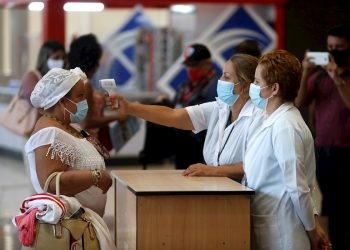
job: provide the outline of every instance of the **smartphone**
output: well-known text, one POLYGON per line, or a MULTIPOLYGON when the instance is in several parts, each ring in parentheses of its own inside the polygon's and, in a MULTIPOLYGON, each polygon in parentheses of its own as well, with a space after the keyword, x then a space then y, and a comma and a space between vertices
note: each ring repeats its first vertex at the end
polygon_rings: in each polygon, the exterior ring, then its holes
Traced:
MULTIPOLYGON (((117 93, 117 88, 116 83, 114 79, 101 79, 100 81, 99 79, 100 86, 106 91, 107 91, 110 96, 117 93)), ((118 102, 115 102, 117 103, 113 106, 116 108, 118 108, 118 102)))
POLYGON ((327 52, 307 52, 307 57, 309 57, 311 62, 312 62, 317 65, 327 65, 329 62, 329 53, 327 52))

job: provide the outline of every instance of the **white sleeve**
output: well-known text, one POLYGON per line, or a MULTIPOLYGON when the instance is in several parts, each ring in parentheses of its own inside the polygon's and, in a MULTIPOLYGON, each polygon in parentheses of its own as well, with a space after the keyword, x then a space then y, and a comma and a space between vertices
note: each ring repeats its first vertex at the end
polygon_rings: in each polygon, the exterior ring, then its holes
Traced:
POLYGON ((193 133, 198 133, 202 131, 207 129, 211 113, 212 113, 216 104, 215 100, 214 102, 209 102, 198 105, 190 106, 185 108, 189 116, 194 127, 193 133))
POLYGON ((304 145, 303 137, 302 133, 291 126, 285 126, 273 135, 273 145, 276 157, 280 166, 284 180, 284 183, 289 194, 296 212, 304 226, 305 230, 309 231, 315 228, 314 211, 314 204, 312 198, 312 191, 309 186, 307 178, 307 164, 305 164, 304 145))
POLYGON ((26 152, 29 153, 30 151, 34 151, 35 149, 44 145, 51 145, 55 140, 56 132, 56 128, 52 127, 49 127, 42 129, 37 132, 31 136, 26 144, 26 152))
POLYGON ((37 132, 31 136, 26 145, 26 150, 27 154, 39 147, 46 145, 50 145, 47 152, 46 156, 50 157, 52 159, 56 158, 61 160, 61 162, 66 164, 72 167, 74 163, 78 156, 74 145, 69 137, 72 136, 66 133, 62 133, 60 129, 55 127, 48 127, 43 129, 42 129, 37 132))

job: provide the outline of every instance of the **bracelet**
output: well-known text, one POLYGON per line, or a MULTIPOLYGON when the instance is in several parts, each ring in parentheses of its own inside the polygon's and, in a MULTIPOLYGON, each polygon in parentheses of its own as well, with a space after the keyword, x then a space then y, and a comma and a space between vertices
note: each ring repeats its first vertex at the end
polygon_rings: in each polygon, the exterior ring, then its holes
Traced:
POLYGON ((102 178, 102 175, 100 170, 96 169, 92 170, 91 171, 91 175, 93 183, 94 186, 98 187, 102 178))

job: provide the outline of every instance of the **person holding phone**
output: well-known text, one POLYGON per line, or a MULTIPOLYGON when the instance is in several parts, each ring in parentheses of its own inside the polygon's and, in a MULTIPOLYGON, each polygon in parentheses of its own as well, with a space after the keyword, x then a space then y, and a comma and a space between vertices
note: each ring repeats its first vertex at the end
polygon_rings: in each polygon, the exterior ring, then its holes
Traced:
POLYGON ((350 249, 350 239, 349 241, 350 230, 349 226, 350 220, 348 216, 344 216, 339 210, 350 211, 349 203, 343 198, 348 196, 348 182, 350 178, 350 170, 348 162, 350 151, 350 27, 345 25, 339 25, 329 30, 327 36, 327 48, 330 55, 330 63, 322 67, 316 67, 311 58, 306 55, 303 61, 303 69, 300 88, 294 104, 298 107, 306 107, 314 102, 315 108, 315 133, 317 176, 318 183, 322 194, 322 215, 328 216, 328 231, 333 245, 333 249, 350 249))

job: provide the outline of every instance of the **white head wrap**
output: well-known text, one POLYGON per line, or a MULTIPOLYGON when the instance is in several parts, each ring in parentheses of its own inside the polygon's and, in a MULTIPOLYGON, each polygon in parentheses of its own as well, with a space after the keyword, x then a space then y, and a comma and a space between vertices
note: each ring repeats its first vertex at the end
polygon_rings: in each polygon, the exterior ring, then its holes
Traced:
POLYGON ((79 67, 75 67, 77 68, 71 70, 67 70, 59 68, 55 68, 51 69, 48 73, 44 75, 42 79, 38 81, 32 93, 30 98, 31 102, 34 107, 39 108, 47 109, 55 105, 60 99, 66 95, 77 82, 81 79, 86 83, 87 77, 83 71, 79 67))

